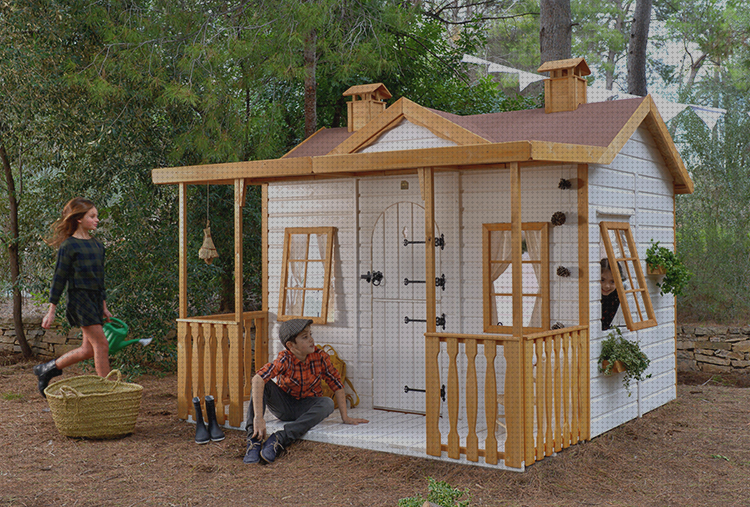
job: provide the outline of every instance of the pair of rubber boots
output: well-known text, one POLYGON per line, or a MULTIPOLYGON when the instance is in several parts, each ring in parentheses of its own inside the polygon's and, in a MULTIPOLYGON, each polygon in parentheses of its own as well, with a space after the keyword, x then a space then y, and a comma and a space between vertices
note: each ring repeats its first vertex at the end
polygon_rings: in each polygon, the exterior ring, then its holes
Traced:
POLYGON ((208 427, 204 422, 201 405, 199 397, 194 397, 193 402, 195 410, 196 429, 195 440, 196 444, 205 444, 211 441, 217 442, 225 439, 225 435, 219 426, 216 418, 215 399, 210 395, 205 397, 206 414, 208 427))

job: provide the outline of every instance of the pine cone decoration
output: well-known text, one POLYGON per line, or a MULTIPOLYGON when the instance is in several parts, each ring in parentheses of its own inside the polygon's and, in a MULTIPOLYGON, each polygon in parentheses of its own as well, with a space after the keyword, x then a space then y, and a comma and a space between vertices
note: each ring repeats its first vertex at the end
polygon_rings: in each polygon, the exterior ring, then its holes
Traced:
POLYGON ((551 219, 551 222, 553 226, 559 226, 563 225, 566 221, 566 217, 565 213, 559 211, 554 213, 551 219))
POLYGON ((559 183, 558 186, 559 189, 564 190, 571 189, 572 185, 571 181, 563 178, 561 178, 559 183))
POLYGON ((570 272, 567 268, 563 266, 559 266, 557 269, 557 275, 561 277, 570 277, 571 273, 570 272))
POLYGON ((559 322, 557 322, 551 326, 551 329, 561 329, 565 327, 563 323, 559 322))

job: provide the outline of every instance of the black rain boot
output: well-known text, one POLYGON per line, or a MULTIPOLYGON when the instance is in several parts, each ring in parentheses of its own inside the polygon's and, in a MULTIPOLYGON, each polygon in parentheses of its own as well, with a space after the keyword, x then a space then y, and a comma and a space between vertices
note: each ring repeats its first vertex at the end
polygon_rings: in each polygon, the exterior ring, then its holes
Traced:
POLYGON ((56 366, 56 360, 54 359, 44 363, 40 364, 33 367, 33 372, 38 378, 38 389, 41 395, 46 398, 44 391, 51 379, 62 374, 62 370, 56 366))
POLYGON ((204 423, 199 397, 194 397, 193 402, 195 410, 196 431, 195 438, 195 442, 198 444, 207 444, 210 440, 210 436, 208 431, 204 423))
POLYGON ((225 435, 218 424, 216 417, 215 406, 215 400, 213 396, 210 395, 205 398, 206 411, 208 426, 208 430, 211 441, 217 442, 225 439, 225 435))

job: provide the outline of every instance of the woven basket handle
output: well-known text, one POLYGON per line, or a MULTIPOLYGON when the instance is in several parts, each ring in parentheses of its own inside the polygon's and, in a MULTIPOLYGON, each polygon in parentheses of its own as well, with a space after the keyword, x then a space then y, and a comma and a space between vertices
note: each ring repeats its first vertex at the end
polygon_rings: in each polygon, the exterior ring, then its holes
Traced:
POLYGON ((69 398, 81 397, 82 393, 72 387, 67 385, 64 385, 59 388, 59 393, 63 398, 64 401, 69 398))
POLYGON ((110 389, 110 392, 113 392, 120 384, 122 380, 122 375, 120 371, 121 370, 116 369, 115 370, 111 370, 107 376, 102 380, 107 381, 113 382, 110 389), (110 381, 110 377, 114 374, 118 375, 116 381, 110 381))

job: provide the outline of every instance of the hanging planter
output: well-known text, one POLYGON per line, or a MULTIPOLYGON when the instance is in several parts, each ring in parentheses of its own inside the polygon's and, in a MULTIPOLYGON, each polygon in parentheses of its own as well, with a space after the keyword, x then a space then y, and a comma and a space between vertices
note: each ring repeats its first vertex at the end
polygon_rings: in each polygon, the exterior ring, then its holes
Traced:
POLYGON ((684 265, 681 259, 672 251, 664 247, 659 246, 659 242, 654 242, 652 238, 651 245, 646 252, 647 273, 650 275, 664 275, 663 280, 656 285, 660 288, 661 295, 671 293, 677 296, 682 295, 684 290, 692 275, 684 265))
POLYGON ((625 373, 622 380, 623 384, 630 397, 630 383, 634 380, 642 381, 651 377, 651 374, 644 375, 645 370, 649 367, 650 361, 637 342, 630 341, 624 338, 619 328, 615 327, 602 342, 601 352, 598 359, 599 371, 607 375, 618 373, 625 373))

